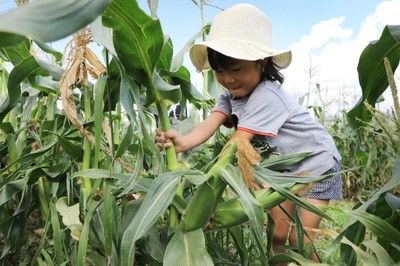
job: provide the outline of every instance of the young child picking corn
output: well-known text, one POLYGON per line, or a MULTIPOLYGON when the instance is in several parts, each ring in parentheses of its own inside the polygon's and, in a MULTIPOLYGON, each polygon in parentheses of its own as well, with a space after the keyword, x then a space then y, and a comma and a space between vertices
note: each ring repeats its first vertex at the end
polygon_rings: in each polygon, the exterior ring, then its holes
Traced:
MULTIPOLYGON (((220 95, 216 106, 207 118, 196 126, 185 136, 174 130, 163 132, 157 129, 156 142, 160 148, 170 147, 173 143, 177 152, 187 151, 203 143, 211 137, 220 126, 235 127, 231 140, 243 140, 251 142, 256 150, 263 151, 273 148, 281 155, 303 152, 313 152, 312 156, 288 168, 287 172, 297 174, 306 172, 313 176, 318 176, 328 173, 337 172, 337 174, 314 185, 312 189, 302 196, 313 205, 326 205, 330 199, 338 199, 342 197, 342 187, 340 157, 333 140, 325 128, 321 125, 281 87, 284 78, 280 71, 290 65, 292 56, 291 51, 277 52, 271 48, 272 26, 267 16, 254 6, 249 4, 238 4, 219 13, 212 22, 208 40, 193 45, 190 50, 190 59, 199 72, 210 68, 215 71, 216 78, 225 91, 220 95)), ((277 207, 271 209, 270 214, 276 224, 273 244, 276 251, 288 241, 292 245, 296 245, 296 229, 291 227, 286 213, 293 215, 298 207, 292 202, 286 201, 277 207)), ((318 228, 321 218, 317 215, 301 208, 302 227, 312 229, 318 228)), ((304 237, 304 245, 313 240, 313 230, 309 230, 308 237, 304 237)), ((317 255, 313 254, 312 260, 318 261, 317 255)))

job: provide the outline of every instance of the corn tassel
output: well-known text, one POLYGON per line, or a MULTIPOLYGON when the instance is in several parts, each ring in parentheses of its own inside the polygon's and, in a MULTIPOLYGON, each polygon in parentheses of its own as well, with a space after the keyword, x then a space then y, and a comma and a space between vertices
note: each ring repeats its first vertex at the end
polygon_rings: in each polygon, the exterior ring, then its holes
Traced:
POLYGON ((235 157, 235 153, 236 143, 232 141, 229 145, 225 146, 224 150, 222 151, 218 160, 208 172, 209 178, 206 182, 199 186, 190 200, 182 216, 181 224, 181 228, 184 232, 196 230, 197 229, 206 226, 220 199, 227 185, 225 181, 221 177, 219 173, 221 169, 222 169, 232 162, 235 157))
MULTIPOLYGON (((248 221, 248 217, 243 208, 241 204, 239 199, 235 198, 223 202, 217 205, 214 218, 212 219, 210 227, 215 228, 226 228, 242 224, 248 221)), ((268 209, 276 206, 286 200, 286 198, 271 188, 266 189, 255 190, 255 197, 258 202, 262 205, 264 209, 268 209)), ((296 193, 300 191, 309 184, 294 184, 290 189, 291 192, 296 193)))

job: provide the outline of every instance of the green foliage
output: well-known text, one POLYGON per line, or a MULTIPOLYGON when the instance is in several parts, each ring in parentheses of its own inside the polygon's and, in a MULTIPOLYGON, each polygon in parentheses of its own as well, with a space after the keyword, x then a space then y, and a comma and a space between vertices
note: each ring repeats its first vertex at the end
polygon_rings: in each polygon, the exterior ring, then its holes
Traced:
MULTIPOLYGON (((159 153, 152 136, 156 123, 166 130, 171 124, 167 110, 173 104, 180 103, 183 108, 190 104, 197 108, 209 108, 211 100, 199 94, 190 81, 190 73, 173 54, 172 40, 164 36, 160 21, 145 14, 135 1, 57 1, 46 0, 34 2, 0 16, 0 54, 2 59, 12 66, 10 73, 1 65, 1 87, 0 118, 0 264, 78 265, 174 265, 178 262, 184 265, 261 264, 266 265, 275 261, 295 261, 306 264, 310 262, 304 249, 281 256, 271 254, 272 223, 267 210, 288 198, 331 222, 330 215, 304 202, 292 192, 293 187, 302 186, 318 180, 312 178, 285 176, 278 171, 304 158, 307 154, 272 157, 263 161, 256 169, 257 182, 271 184, 271 188, 254 192, 246 188, 236 165, 233 146, 219 154, 230 135, 219 132, 213 142, 188 154, 187 160, 178 163, 173 150, 159 153), (57 103, 64 72, 61 53, 50 49, 45 43, 69 36, 92 22, 93 37, 104 49, 107 73, 93 79, 87 84, 69 84, 78 115, 86 131, 76 128, 57 103), (222 216, 234 209, 238 219, 225 227, 221 226, 227 220, 222 216), (32 48, 38 49, 51 59, 47 62, 31 54, 32 48), (263 219, 267 220, 268 227, 264 228, 263 219)), ((352 263, 365 258, 381 263, 399 263, 399 249, 393 242, 398 240, 398 205, 393 205, 389 192, 398 186, 399 169, 395 168, 392 179, 380 179, 369 191, 383 187, 346 214, 350 219, 333 244, 342 251, 341 257, 352 263), (367 234, 377 237, 375 242, 366 239, 367 234), (366 247, 375 252, 367 252, 366 247)), ((351 151, 343 158, 348 170, 357 171, 355 177, 373 176, 395 164, 388 159, 377 163, 373 159, 394 157, 399 147, 390 146, 384 137, 390 135, 392 144, 396 142, 396 121, 384 122, 373 116, 377 123, 369 123, 363 137, 344 130, 349 128, 347 122, 336 121, 333 131, 342 138, 339 149, 351 151)), ((370 184, 372 179, 365 179, 356 186, 370 184)))
POLYGON ((368 122, 371 118, 371 114, 368 109, 363 105, 366 100, 370 105, 374 106, 380 96, 387 88, 389 84, 384 65, 384 57, 389 60, 393 72, 395 71, 399 63, 400 57, 400 25, 392 25, 385 27, 379 40, 368 45, 363 51, 360 57, 358 66, 359 80, 362 90, 362 97, 356 105, 348 114, 350 124, 355 128, 362 126, 362 121, 368 122))
POLYGON ((0 47, 13 46, 25 40, 24 36, 28 36, 34 40, 42 42, 49 42, 58 40, 68 36, 74 33, 94 20, 107 6, 112 0, 104 0, 94 1, 86 0, 60 1, 47 0, 36 2, 34 1, 4 14, 0 18, 0 47), (74 16, 73 20, 69 19, 74 16))
POLYGON ((390 116, 375 116, 376 112, 372 112, 374 115, 369 123, 364 123, 364 130, 360 131, 356 131, 350 126, 346 115, 341 115, 336 117, 329 130, 334 138, 342 157, 343 177, 344 184, 343 189, 345 199, 368 198, 371 193, 385 184, 391 175, 394 161, 397 154, 398 146, 387 140, 393 138, 398 139, 399 135, 396 133, 397 129, 390 116), (384 132, 377 119, 385 123, 388 133, 384 132))

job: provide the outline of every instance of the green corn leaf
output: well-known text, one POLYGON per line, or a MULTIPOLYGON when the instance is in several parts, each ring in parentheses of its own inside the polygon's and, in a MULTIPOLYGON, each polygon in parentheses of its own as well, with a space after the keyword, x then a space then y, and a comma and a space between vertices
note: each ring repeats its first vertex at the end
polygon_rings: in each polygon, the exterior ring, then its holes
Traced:
POLYGON ((181 172, 184 177, 190 182, 196 185, 200 185, 204 183, 207 179, 208 178, 202 171, 194 169, 189 169, 181 172))
POLYGON ((309 152, 305 152, 303 153, 297 153, 285 155, 275 156, 277 157, 271 157, 265 160, 264 160, 260 163, 260 167, 265 168, 267 168, 271 170, 278 171, 282 170, 287 169, 287 167, 299 162, 308 157, 313 153, 309 152))
POLYGON ((197 230, 188 232, 184 234, 181 231, 177 231, 170 241, 166 249, 163 261, 163 265, 170 266, 203 266, 214 265, 212 260, 206 249, 204 235, 202 229, 197 229, 197 230))
POLYGON ((173 46, 171 38, 167 36, 165 36, 165 43, 160 54, 160 58, 156 66, 157 69, 164 70, 170 70, 171 66, 172 59, 173 55, 173 46))
POLYGON ((96 201, 90 200, 87 206, 88 206, 88 210, 86 214, 85 215, 84 221, 79 239, 78 250, 76 265, 81 266, 85 266, 88 264, 87 261, 87 256, 89 240, 90 226, 94 213, 102 201, 96 201))
POLYGON ((320 181, 332 176, 333 175, 324 175, 317 177, 311 177, 294 175, 289 173, 283 173, 272 170, 263 167, 255 166, 254 169, 256 174, 256 178, 258 182, 265 183, 275 183, 280 185, 284 187, 289 187, 296 183, 303 184, 307 184, 320 181))
POLYGON ((400 25, 389 25, 385 27, 379 40, 371 43, 364 49, 360 57, 358 67, 359 81, 362 91, 362 96, 358 102, 347 114, 350 123, 354 128, 358 128, 363 125, 358 119, 362 121, 367 122, 371 119, 371 115, 364 105, 365 100, 374 107, 380 95, 388 88, 388 81, 384 65, 384 58, 387 57, 390 62, 391 67, 394 73, 400 61, 400 25))
POLYGON ((105 26, 113 29, 113 46, 109 45, 113 52, 117 54, 118 58, 127 74, 134 80, 146 87, 145 102, 144 106, 149 106, 155 102, 159 105, 159 100, 164 100, 167 105, 178 102, 181 97, 181 92, 179 84, 175 84, 169 83, 170 79, 166 71, 169 71, 172 59, 172 44, 170 40, 164 40, 164 36, 161 26, 160 21, 153 19, 140 9, 138 5, 135 1, 126 1, 116 0, 108 7, 103 14, 103 23, 105 26), (129 9, 131 12, 124 12, 129 9), (159 73, 164 73, 162 77, 159 73))
POLYGON ((385 249, 385 248, 380 245, 376 240, 368 240, 370 241, 363 242, 363 245, 367 247, 369 250, 373 251, 375 255, 378 262, 377 265, 395 265, 395 263, 392 258, 385 249))
POLYGON ((17 105, 20 100, 21 94, 21 83, 31 75, 34 74, 38 75, 43 74, 47 75, 46 72, 41 71, 40 72, 41 68, 33 56, 31 56, 26 58, 18 65, 14 67, 9 76, 8 81, 7 90, 8 88, 8 100, 1 102, 0 109, 0 121, 3 121, 4 117, 17 105))
MULTIPOLYGON (((117 54, 114 47, 113 40, 113 36, 112 29, 108 27, 105 27, 102 23, 102 17, 99 17, 93 21, 89 26, 91 30, 92 34, 92 37, 95 42, 100 44, 110 53, 117 58, 117 54)), ((110 68, 108 68, 108 74, 110 74, 110 68)), ((109 67, 111 66, 110 64, 109 67)))
MULTIPOLYGON (((296 262, 300 265, 305 266, 311 266, 315 265, 317 264, 316 263, 309 260, 300 255, 300 254, 289 249, 286 254, 281 253, 274 256, 270 259, 270 262, 274 264, 273 265, 276 263, 283 262, 296 262)), ((319 263, 316 265, 322 266, 330 266, 327 264, 319 263)))
POLYGON ((68 36, 76 32, 97 18, 112 0, 99 0, 95 1, 89 0, 66 0, 62 1, 50 0, 43 0, 41 1, 33 1, 18 8, 16 8, 0 16, 0 46, 8 46, 15 45, 24 39, 20 36, 25 36, 43 42, 50 42, 58 40, 68 36))
POLYGON ((228 165, 226 168, 222 169, 220 173, 223 178, 234 190, 238 195, 240 199, 239 199, 244 210, 249 218, 250 227, 253 232, 260 250, 261 258, 264 264, 268 260, 265 256, 266 252, 265 247, 266 246, 263 240, 263 229, 264 219, 263 208, 251 194, 249 190, 246 186, 244 182, 238 169, 232 166, 233 165, 228 165))
POLYGON ((244 236, 244 231, 242 226, 234 226, 227 229, 229 233, 232 237, 235 244, 236 249, 237 249, 240 256, 241 264, 242 265, 248 265, 249 263, 249 252, 246 246, 246 240, 244 236))
POLYGON ((137 143, 138 143, 135 156, 136 160, 134 167, 133 173, 131 175, 130 181, 129 183, 120 194, 121 195, 129 193, 132 191, 133 186, 135 186, 143 170, 144 152, 142 139, 137 137, 137 143))
POLYGON ((10 122, 2 122, 4 123, 0 123, 0 130, 2 130, 4 134, 15 134, 13 126, 10 122))
POLYGON ((127 130, 114 156, 116 158, 120 158, 128 148, 130 143, 131 143, 134 136, 133 133, 132 125, 128 125, 127 130))
POLYGON ((61 145, 64 150, 71 158, 73 160, 77 162, 81 162, 83 158, 83 153, 84 153, 83 149, 81 145, 75 144, 70 141, 62 136, 58 136, 59 141, 61 145))
POLYGON ((75 239, 75 240, 79 240, 81 235, 82 225, 82 224, 79 217, 80 217, 79 203, 77 203, 71 206, 68 205, 68 201, 67 197, 62 197, 57 200, 57 201, 55 205, 56 210, 59 212, 62 217, 62 221, 65 226, 70 230, 71 237, 75 239))
POLYGON ((0 187, 0 207, 11 200, 13 200, 15 195, 19 193, 24 190, 25 185, 25 181, 23 179, 19 179, 17 180, 13 180, 0 187))
POLYGON ((171 68, 170 70, 174 72, 178 70, 183 64, 184 58, 185 56, 189 51, 191 47, 204 33, 204 28, 198 32, 187 41, 185 45, 181 48, 181 50, 177 52, 175 56, 173 58, 171 64, 171 68))
POLYGON ((180 90, 185 99, 186 99, 197 108, 200 109, 200 108, 211 109, 214 104, 215 100, 212 98, 207 98, 200 93, 193 85, 190 80, 190 73, 186 67, 182 66, 173 72, 169 71, 165 73, 161 71, 161 74, 166 76, 171 79, 172 83, 180 85, 181 90, 180 90))
POLYGON ((121 184, 122 188, 130 187, 130 190, 126 193, 143 192, 147 192, 152 184, 153 179, 149 178, 136 178, 132 183, 131 174, 123 173, 113 173, 108 170, 102 169, 86 169, 75 172, 71 174, 71 178, 82 177, 87 177, 91 179, 108 179, 110 178, 118 180, 121 184))
POLYGON ((342 243, 349 245, 354 250, 357 255, 357 260, 360 265, 380 265, 377 260, 373 255, 373 254, 367 252, 346 238, 341 239, 342 243))
POLYGON ((41 42, 37 40, 35 40, 35 42, 39 47, 40 49, 49 54, 53 55, 54 58, 56 62, 61 62, 63 57, 63 53, 60 52, 54 49, 46 43, 41 42))
POLYGON ((388 243, 400 243, 400 232, 386 221, 381 218, 369 213, 363 211, 351 210, 347 210, 346 213, 350 216, 355 218, 362 223, 372 232, 377 236, 388 243))
POLYGON ((104 182, 104 197, 103 214, 104 240, 104 248, 107 255, 110 259, 112 255, 113 239, 114 232, 117 231, 115 227, 116 223, 114 223, 114 211, 116 208, 112 192, 110 186, 109 182, 105 181, 107 182, 104 182))
MULTIPOLYGON (((136 83, 131 80, 127 75, 123 68, 123 66, 119 64, 121 79, 121 86, 120 97, 122 105, 127 113, 131 121, 139 121, 138 127, 142 128, 141 132, 144 136, 140 136, 145 146, 150 149, 152 153, 156 158, 155 162, 163 162, 161 155, 157 147, 154 142, 154 137, 148 133, 149 131, 146 126, 146 121, 147 121, 143 105, 142 100, 139 94, 139 90, 136 83), (132 107, 136 105, 136 110, 132 107)), ((154 168, 157 168, 156 164, 154 168)))
POLYGON ((63 250, 62 237, 62 231, 61 231, 59 219, 55 204, 52 202, 50 202, 50 213, 51 223, 53 235, 53 240, 57 264, 61 264, 61 262, 65 261, 65 257, 64 256, 65 254, 63 250))
MULTIPOLYGON (((35 56, 35 58, 37 62, 41 67, 43 69, 47 71, 52 79, 52 81, 57 80, 58 82, 61 78, 64 72, 64 69, 60 66, 56 64, 54 64, 46 60, 44 60, 37 56, 35 56)), ((31 81, 32 83, 34 82, 32 81, 31 81)))
MULTIPOLYGON (((394 160, 393 165, 392 177, 387 181, 383 187, 376 191, 371 195, 370 196, 367 201, 363 202, 358 208, 357 206, 357 211, 362 212, 366 212, 370 205, 371 205, 378 201, 380 197, 384 197, 384 194, 388 191, 400 185, 400 156, 399 156, 394 160)), ((341 238, 348 228, 349 228, 355 223, 358 221, 355 216, 350 216, 350 218, 346 225, 344 227, 342 232, 335 240, 335 242, 339 242, 341 238)), ((378 213, 379 215, 379 209, 378 211, 377 209, 378 213)))
POLYGON ((102 21, 105 26, 113 29, 113 42, 115 50, 127 73, 138 82, 145 85, 149 89, 153 89, 152 81, 153 72, 158 61, 164 44, 164 38, 160 22, 159 20, 154 20, 140 9, 136 1, 114 0, 102 14, 102 21))
POLYGON ((106 86, 108 78, 105 76, 101 76, 96 82, 94 86, 95 101, 94 104, 94 110, 95 138, 95 166, 97 167, 99 163, 100 159, 100 150, 101 142, 103 134, 102 125, 103 120, 104 104, 103 99, 106 86))
MULTIPOLYGON (((61 76, 63 72, 55 73, 53 72, 59 70, 64 71, 60 68, 56 69, 57 67, 56 65, 44 64, 42 64, 43 60, 42 62, 38 61, 37 61, 42 68, 47 70, 51 76, 45 76, 47 77, 40 76, 36 76, 34 79, 30 77, 29 78, 30 85, 40 93, 41 92, 46 95, 51 95, 52 99, 49 99, 49 101, 53 100, 54 101, 54 105, 56 106, 56 102, 59 92, 58 83, 56 83, 53 79, 54 75, 59 75, 61 76), (56 68, 50 69, 50 68, 54 66, 56 68), (49 71, 53 71, 52 73, 49 71)), ((51 109, 52 111, 55 109, 51 109)))
MULTIPOLYGON (((152 83, 157 90, 157 93, 161 99, 165 100, 166 105, 169 106, 172 104, 176 103, 180 100, 182 95, 181 94, 180 86, 171 84, 165 81, 163 77, 158 73, 154 72, 152 79, 152 83)), ((152 95, 148 94, 148 96, 145 103, 146 106, 153 104, 154 102, 152 95)))
POLYGON ((41 265, 51 266, 55 265, 54 264, 53 260, 50 254, 46 250, 42 249, 40 252, 41 254, 44 258, 46 262, 42 262, 43 264, 41 265))
POLYGON ((255 168, 255 175, 257 180, 264 180, 276 191, 287 199, 292 201, 299 206, 316 214, 329 220, 332 218, 330 217, 318 208, 297 196, 293 193, 288 190, 287 187, 288 185, 291 186, 298 181, 303 180, 303 182, 308 183, 312 181, 317 181, 327 177, 322 176, 317 178, 309 178, 293 176, 287 175, 286 177, 289 181, 285 181, 285 183, 281 184, 278 183, 280 178, 279 173, 272 171, 268 171, 268 169, 263 169, 255 168), (272 172, 273 176, 267 174, 272 172), (279 178, 276 178, 277 173, 279 178))
POLYGON ((31 152, 24 155, 17 160, 25 163, 28 161, 37 159, 37 157, 42 155, 46 153, 51 150, 51 148, 58 142, 52 142, 42 146, 42 147, 36 150, 31 151, 31 152))
POLYGON ((158 226, 152 226, 150 230, 145 242, 146 250, 152 258, 156 260, 157 262, 161 264, 163 263, 163 259, 165 252, 166 246, 167 246, 163 239, 160 236, 160 232, 158 226))
POLYGON ((146 194, 140 207, 133 219, 123 234, 121 245, 121 265, 133 265, 135 257, 135 242, 146 234, 156 221, 158 218, 166 209, 171 203, 174 197, 178 183, 180 179, 180 175, 174 174, 170 172, 166 172, 156 178, 153 182, 149 190, 146 194))
POLYGON ((15 66, 19 64, 32 55, 30 51, 32 42, 27 38, 23 38, 17 45, 6 47, 1 47, 0 45, 0 52, 2 52, 11 63, 15 66))
POLYGON ((356 253, 351 246, 342 244, 342 239, 346 237, 346 240, 351 242, 356 245, 360 245, 364 239, 366 233, 365 226, 359 222, 353 222, 352 224, 340 233, 338 237, 337 236, 328 248, 327 247, 326 253, 328 257, 333 254, 340 244, 340 251, 342 255, 340 261, 344 264, 351 266, 355 266, 357 259, 356 253))

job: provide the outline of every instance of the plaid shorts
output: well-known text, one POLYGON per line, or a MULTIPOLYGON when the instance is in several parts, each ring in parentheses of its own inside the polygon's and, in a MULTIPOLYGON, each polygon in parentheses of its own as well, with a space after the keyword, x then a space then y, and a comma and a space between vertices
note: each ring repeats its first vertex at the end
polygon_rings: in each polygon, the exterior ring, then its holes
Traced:
POLYGON ((327 200, 334 199, 342 199, 343 195, 342 194, 342 182, 341 167, 340 163, 336 161, 335 165, 330 169, 322 175, 324 175, 333 173, 337 173, 336 174, 320 182, 315 183, 311 190, 304 194, 303 197, 313 199, 327 200))

